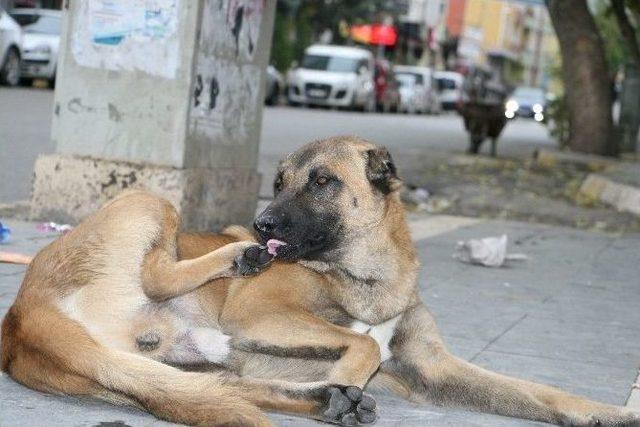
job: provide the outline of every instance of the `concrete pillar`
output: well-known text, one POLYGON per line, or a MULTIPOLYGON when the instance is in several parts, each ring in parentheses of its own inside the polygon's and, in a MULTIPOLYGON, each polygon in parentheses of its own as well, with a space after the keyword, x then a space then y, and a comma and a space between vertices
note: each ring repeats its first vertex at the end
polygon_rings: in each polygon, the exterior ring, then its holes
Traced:
POLYGON ((264 71, 269 57, 276 1, 257 0, 162 0, 151 2, 124 0, 67 2, 56 88, 52 134, 57 154, 40 157, 36 162, 32 210, 33 218, 76 222, 126 188, 147 188, 170 199, 181 212, 185 229, 214 229, 224 224, 250 222, 255 211, 260 178, 256 171, 264 87, 264 71))

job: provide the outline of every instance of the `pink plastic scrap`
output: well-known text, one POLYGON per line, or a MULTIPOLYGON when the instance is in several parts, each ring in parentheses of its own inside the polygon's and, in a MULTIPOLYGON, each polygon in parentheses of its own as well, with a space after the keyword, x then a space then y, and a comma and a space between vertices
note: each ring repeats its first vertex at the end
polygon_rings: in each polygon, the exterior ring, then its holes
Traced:
POLYGON ((37 225, 37 230, 42 232, 46 232, 53 233, 53 232, 60 233, 65 233, 73 229, 72 225, 66 224, 58 224, 54 222, 45 222, 37 225))

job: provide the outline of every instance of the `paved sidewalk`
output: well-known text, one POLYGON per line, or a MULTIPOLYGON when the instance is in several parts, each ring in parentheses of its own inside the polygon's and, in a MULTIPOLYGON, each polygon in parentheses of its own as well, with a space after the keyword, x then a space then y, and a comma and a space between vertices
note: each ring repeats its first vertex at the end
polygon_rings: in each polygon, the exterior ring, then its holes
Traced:
MULTIPOLYGON (((499 221, 481 221, 440 216, 412 223, 424 268, 420 277, 421 292, 438 321, 443 334, 453 353, 492 370, 561 387, 565 390, 609 403, 624 405, 637 375, 640 362, 640 235, 616 238, 608 235, 563 228, 499 221), (451 258, 456 240, 508 233, 511 251, 529 254, 530 260, 502 269, 492 269, 462 264, 451 258)), ((104 403, 47 395, 26 389, 2 375, 0 379, 0 426, 152 426, 169 425, 139 411, 114 407, 104 403)), ((377 395, 380 416, 377 426, 472 425, 540 425, 532 422, 431 406, 417 406, 387 395, 377 395)), ((5 221, 13 230, 14 244, 0 246, 1 250, 12 250, 32 253, 52 239, 36 231, 33 223, 5 221)), ((0 317, 4 316, 16 293, 24 273, 24 267, 0 264, 0 317)), ((272 420, 281 425, 317 424, 293 417, 274 415, 272 420)))

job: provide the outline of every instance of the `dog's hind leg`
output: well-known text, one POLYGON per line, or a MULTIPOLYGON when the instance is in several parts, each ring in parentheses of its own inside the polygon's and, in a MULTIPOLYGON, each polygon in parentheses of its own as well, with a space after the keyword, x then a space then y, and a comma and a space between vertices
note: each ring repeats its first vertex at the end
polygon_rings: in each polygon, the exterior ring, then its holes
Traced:
MULTIPOLYGON (((380 350, 376 341, 371 337, 331 323, 306 312, 292 310, 287 310, 248 316, 241 313, 237 313, 233 323, 243 325, 233 334, 232 348, 248 352, 288 358, 299 358, 311 360, 329 360, 334 362, 326 380, 331 383, 354 386, 363 388, 380 364, 380 350)), ((246 307, 246 312, 252 312, 259 307, 246 307)))
POLYGON ((248 275, 257 273, 268 265, 272 258, 267 252, 253 241, 242 241, 229 243, 201 256, 191 259, 177 260, 177 233, 179 226, 179 217, 173 206, 166 202, 164 208, 164 213, 161 223, 161 231, 154 245, 146 254, 142 268, 142 285, 145 293, 148 297, 158 301, 170 299, 187 293, 209 281, 217 278, 248 275))
POLYGON ((381 365, 380 372, 397 380, 397 385, 409 391, 410 397, 439 403, 459 406, 502 415, 573 426, 640 426, 640 417, 615 406, 598 403, 564 392, 555 388, 509 377, 488 371, 451 355, 444 347, 433 318, 422 304, 406 311, 397 326, 391 345, 393 357, 381 365))
POLYGON ((17 381, 37 390, 101 398, 114 403, 132 404, 145 409, 159 418, 174 422, 195 425, 231 425, 266 426, 270 425, 266 416, 251 402, 255 393, 262 395, 268 390, 263 387, 250 390, 238 382, 237 378, 225 374, 211 373, 188 373, 144 357, 134 354, 109 348, 101 345, 91 338, 80 324, 66 317, 56 308, 43 301, 33 301, 28 312, 12 307, 2 325, 2 370, 8 373, 17 381))

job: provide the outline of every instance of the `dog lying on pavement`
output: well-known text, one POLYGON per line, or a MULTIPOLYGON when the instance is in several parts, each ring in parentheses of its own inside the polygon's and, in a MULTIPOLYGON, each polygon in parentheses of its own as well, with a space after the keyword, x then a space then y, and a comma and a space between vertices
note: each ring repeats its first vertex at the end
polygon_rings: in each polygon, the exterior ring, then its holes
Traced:
POLYGON ((376 402, 362 390, 368 385, 386 387, 409 399, 464 407, 504 415, 566 425, 639 426, 640 417, 618 407, 597 403, 545 386, 488 372, 448 353, 434 321, 417 293, 418 263, 399 196, 400 181, 388 151, 359 138, 343 137, 314 142, 289 155, 280 165, 274 185, 275 199, 254 222, 262 247, 249 231, 234 225, 219 235, 179 233, 179 217, 168 201, 141 191, 124 193, 41 251, 29 266, 20 291, 2 324, 2 369, 18 381, 36 390, 92 397, 140 407, 163 419, 192 425, 269 425, 261 409, 285 412, 343 425, 366 424, 376 420, 376 402))

